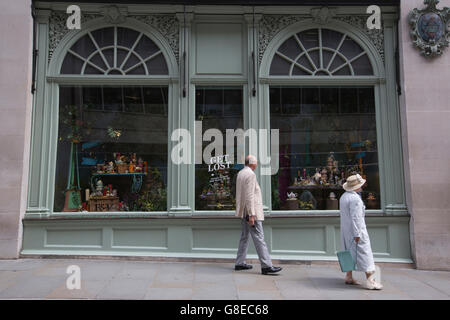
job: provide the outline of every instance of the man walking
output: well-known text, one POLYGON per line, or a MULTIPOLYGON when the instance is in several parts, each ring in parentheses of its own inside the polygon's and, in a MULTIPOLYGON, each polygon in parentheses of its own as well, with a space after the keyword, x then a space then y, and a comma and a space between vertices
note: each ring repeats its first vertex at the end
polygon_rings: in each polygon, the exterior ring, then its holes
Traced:
POLYGON ((251 234, 261 265, 262 274, 276 273, 282 270, 282 268, 273 266, 264 238, 262 223, 264 219, 264 214, 262 204, 262 194, 254 172, 257 166, 257 158, 249 154, 245 160, 245 167, 238 173, 236 183, 236 216, 242 219, 242 230, 236 262, 235 266, 235 270, 243 270, 250 269, 253 267, 245 263, 249 241, 249 233, 251 234))

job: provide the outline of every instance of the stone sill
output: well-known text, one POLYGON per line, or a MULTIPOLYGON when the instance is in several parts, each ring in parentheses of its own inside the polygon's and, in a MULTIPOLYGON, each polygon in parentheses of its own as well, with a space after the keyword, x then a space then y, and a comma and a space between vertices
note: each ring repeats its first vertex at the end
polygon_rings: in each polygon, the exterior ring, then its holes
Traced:
MULTIPOLYGON (((236 219, 234 211, 223 211, 219 214, 214 212, 207 211, 203 212, 194 212, 196 213, 184 212, 171 213, 163 212, 135 212, 131 213, 113 212, 104 213, 100 212, 96 213, 91 212, 87 213, 70 212, 56 213, 51 214, 47 213, 27 213, 22 220, 27 221, 62 220, 72 220, 119 219, 117 220, 126 219, 236 219)), ((265 219, 280 218, 339 218, 339 211, 329 211, 309 211, 304 213, 301 211, 278 211, 265 214, 265 219)), ((411 217, 407 212, 399 212, 395 214, 388 214, 380 210, 368 210, 365 217, 411 217)))

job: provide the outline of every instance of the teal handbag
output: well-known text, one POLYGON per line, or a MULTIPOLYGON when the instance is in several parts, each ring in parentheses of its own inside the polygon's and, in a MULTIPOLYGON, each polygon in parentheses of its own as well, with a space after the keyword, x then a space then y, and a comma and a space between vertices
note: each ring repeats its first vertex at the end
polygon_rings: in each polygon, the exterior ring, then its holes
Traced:
MULTIPOLYGON (((358 253, 357 246, 358 244, 355 242, 356 243, 355 248, 356 253, 355 256, 356 259, 354 260, 349 250, 341 251, 337 252, 337 255, 340 267, 342 272, 347 272, 351 271, 356 270, 357 258, 358 253)), ((345 247, 345 243, 344 241, 344 245, 345 247)))

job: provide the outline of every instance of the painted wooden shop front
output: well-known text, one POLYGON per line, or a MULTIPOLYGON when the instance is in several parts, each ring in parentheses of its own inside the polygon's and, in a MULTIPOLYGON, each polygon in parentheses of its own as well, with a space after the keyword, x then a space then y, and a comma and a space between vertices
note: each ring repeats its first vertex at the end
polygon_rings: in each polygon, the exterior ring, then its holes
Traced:
MULTIPOLYGON (((369 183, 363 197, 367 205, 366 218, 376 261, 411 262, 408 213, 405 203, 400 121, 396 83, 397 7, 382 6, 382 30, 366 30, 366 7, 351 6, 328 9, 306 6, 260 6, 256 7, 234 6, 126 5, 117 6, 81 4, 81 30, 66 30, 66 4, 37 3, 37 91, 34 99, 33 126, 27 212, 24 221, 24 240, 21 254, 98 255, 234 258, 240 234, 240 221, 234 218, 232 181, 240 166, 236 161, 242 144, 230 149, 234 154, 232 165, 225 171, 213 172, 220 183, 211 183, 211 170, 206 163, 196 164, 195 151, 207 147, 209 142, 200 140, 210 128, 225 133, 227 129, 279 129, 278 172, 272 176, 261 173, 271 165, 263 165, 256 171, 262 190, 266 218, 263 229, 273 259, 306 260, 336 260, 335 252, 340 249, 339 214, 331 193, 339 197, 343 179, 353 169, 367 177, 369 183), (190 164, 171 162, 172 152, 180 142, 171 136, 176 129, 186 129, 191 134, 190 164)), ((257 257, 252 246, 249 254, 257 257)))

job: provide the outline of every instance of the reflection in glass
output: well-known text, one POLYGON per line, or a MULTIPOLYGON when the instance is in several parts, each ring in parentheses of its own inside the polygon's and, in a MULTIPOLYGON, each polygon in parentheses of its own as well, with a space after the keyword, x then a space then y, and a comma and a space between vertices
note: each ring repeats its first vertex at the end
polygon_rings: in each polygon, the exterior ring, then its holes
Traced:
POLYGON ((342 185, 350 174, 359 173, 368 180, 363 190, 362 197, 368 209, 380 209, 380 194, 374 91, 371 87, 271 87, 270 89, 270 121, 271 129, 280 129, 279 164, 280 168, 277 174, 272 177, 272 210, 338 210, 338 198, 344 192, 342 185))
MULTIPOLYGON (((202 125, 202 137, 208 129, 217 129, 221 133, 224 149, 217 152, 210 153, 205 162, 202 160, 202 164, 196 164, 195 179, 195 206, 196 210, 235 210, 235 179, 238 171, 243 167, 242 162, 243 154, 242 145, 238 145, 238 139, 234 138, 233 144, 226 146, 226 129, 236 130, 244 128, 243 123, 243 91, 241 87, 198 87, 196 91, 196 121, 201 121, 202 125)), ((213 136, 212 141, 203 141, 201 150, 204 151, 211 143, 216 141, 213 136)))
POLYGON ((166 185, 167 181, 167 156, 168 122, 166 101, 168 92, 166 87, 130 86, 61 86, 59 94, 60 100, 54 211, 167 211, 166 185))

